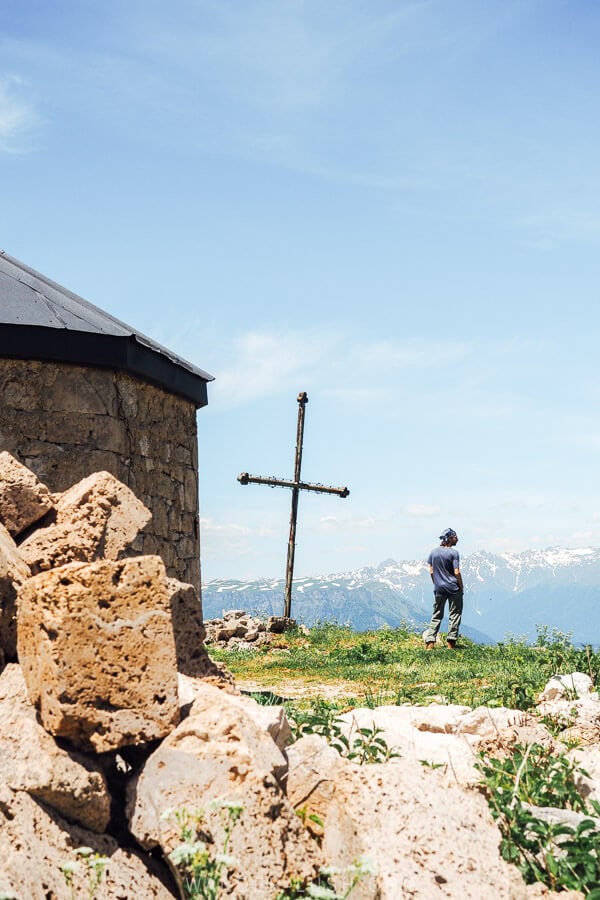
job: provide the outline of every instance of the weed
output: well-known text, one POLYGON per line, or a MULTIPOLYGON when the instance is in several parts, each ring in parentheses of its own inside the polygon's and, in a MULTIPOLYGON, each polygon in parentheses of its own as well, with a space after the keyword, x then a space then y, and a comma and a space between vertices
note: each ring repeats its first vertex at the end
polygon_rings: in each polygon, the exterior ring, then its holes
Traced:
POLYGON ((300 898, 314 898, 314 900, 346 900, 354 889, 365 876, 374 874, 375 870, 367 859, 358 859, 350 866, 344 869, 330 866, 321 868, 316 879, 291 878, 290 885, 277 894, 276 900, 300 900, 300 898), (334 886, 333 881, 334 877, 342 885, 339 892, 334 886))
POLYGON ((212 837, 202 829, 205 813, 201 810, 189 811, 185 808, 175 811, 167 811, 160 817, 164 820, 173 819, 178 824, 180 844, 169 854, 169 859, 176 873, 183 900, 216 900, 219 896, 228 871, 235 867, 235 860, 227 853, 232 830, 242 813, 243 807, 238 804, 227 801, 216 801, 210 805, 218 810, 224 832, 223 845, 220 852, 212 853, 209 846, 212 842, 212 837))
POLYGON ((82 846, 75 850, 77 860, 67 861, 60 866, 67 888, 71 891, 72 900, 83 895, 77 888, 83 878, 82 890, 86 891, 88 900, 93 900, 101 884, 106 867, 110 859, 94 851, 91 847, 82 846))
POLYGON ((561 823, 550 823, 537 818, 531 807, 551 807, 573 810, 589 817, 600 813, 600 805, 592 801, 590 810, 577 791, 575 780, 576 773, 587 774, 563 755, 558 755, 538 744, 525 746, 517 744, 513 749, 513 755, 500 760, 481 754, 477 766, 482 775, 491 811, 499 826, 502 835, 501 852, 504 859, 517 865, 527 883, 541 882, 554 890, 569 889, 587 892, 598 885, 600 878, 600 834, 596 829, 598 823, 586 818, 576 827, 561 823))

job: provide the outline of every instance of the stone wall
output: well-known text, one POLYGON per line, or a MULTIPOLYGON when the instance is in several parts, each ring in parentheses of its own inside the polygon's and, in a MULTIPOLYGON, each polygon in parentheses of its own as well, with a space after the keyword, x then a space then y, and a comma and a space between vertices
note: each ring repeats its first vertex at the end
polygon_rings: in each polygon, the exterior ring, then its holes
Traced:
POLYGON ((164 561, 169 575, 200 589, 198 506, 198 475, 196 410, 192 403, 123 373, 74 365, 0 358, 0 450, 7 450, 29 468, 54 492, 61 492, 91 473, 103 470, 109 471, 130 488, 152 512, 153 518, 132 547, 132 554, 158 554, 164 561))

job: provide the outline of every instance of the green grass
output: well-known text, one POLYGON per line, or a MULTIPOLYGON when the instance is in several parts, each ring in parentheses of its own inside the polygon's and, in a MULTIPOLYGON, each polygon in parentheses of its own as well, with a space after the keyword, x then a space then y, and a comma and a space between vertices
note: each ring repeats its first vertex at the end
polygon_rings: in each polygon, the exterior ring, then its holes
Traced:
POLYGON ((405 627, 358 633, 337 624, 325 623, 315 627, 306 635, 296 629, 278 637, 274 643, 257 651, 234 651, 208 648, 212 657, 226 666, 243 685, 244 679, 257 683, 260 687, 285 696, 286 686, 304 684, 308 696, 332 695, 324 689, 338 684, 337 705, 426 704, 437 702, 469 705, 505 706, 522 709, 530 708, 550 676, 558 672, 585 671, 600 684, 600 655, 589 648, 579 649, 572 646, 567 635, 541 628, 534 646, 518 638, 492 646, 479 645, 461 637, 458 650, 450 651, 442 644, 433 651, 425 651, 421 638, 405 627))

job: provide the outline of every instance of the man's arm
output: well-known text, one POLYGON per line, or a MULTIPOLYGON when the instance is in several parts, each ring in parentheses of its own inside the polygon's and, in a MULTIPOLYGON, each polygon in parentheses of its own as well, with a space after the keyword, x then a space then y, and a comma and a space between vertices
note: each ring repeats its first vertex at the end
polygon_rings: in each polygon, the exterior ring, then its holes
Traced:
POLYGON ((464 592, 464 587, 461 572, 459 568, 455 568, 454 573, 456 577, 458 585, 460 590, 464 592))
POLYGON ((430 576, 433 582, 434 579, 434 573, 433 566, 429 564, 430 576))

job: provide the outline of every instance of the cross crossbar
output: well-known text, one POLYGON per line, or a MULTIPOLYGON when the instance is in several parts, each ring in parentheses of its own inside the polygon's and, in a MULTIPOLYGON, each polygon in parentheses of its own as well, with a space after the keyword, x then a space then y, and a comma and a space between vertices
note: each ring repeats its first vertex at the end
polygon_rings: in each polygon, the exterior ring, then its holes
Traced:
POLYGON ((286 584, 284 602, 284 617, 291 618, 292 587, 295 551, 298 503, 300 490, 337 495, 341 498, 349 497, 350 490, 346 487, 335 487, 309 483, 301 481, 301 468, 303 444, 305 409, 308 399, 306 392, 301 392, 296 399, 299 405, 295 457, 295 468, 293 480, 262 476, 255 476, 245 472, 238 475, 238 480, 242 485, 255 484, 260 484, 272 487, 283 487, 292 489, 292 497, 286 571, 286 584))

